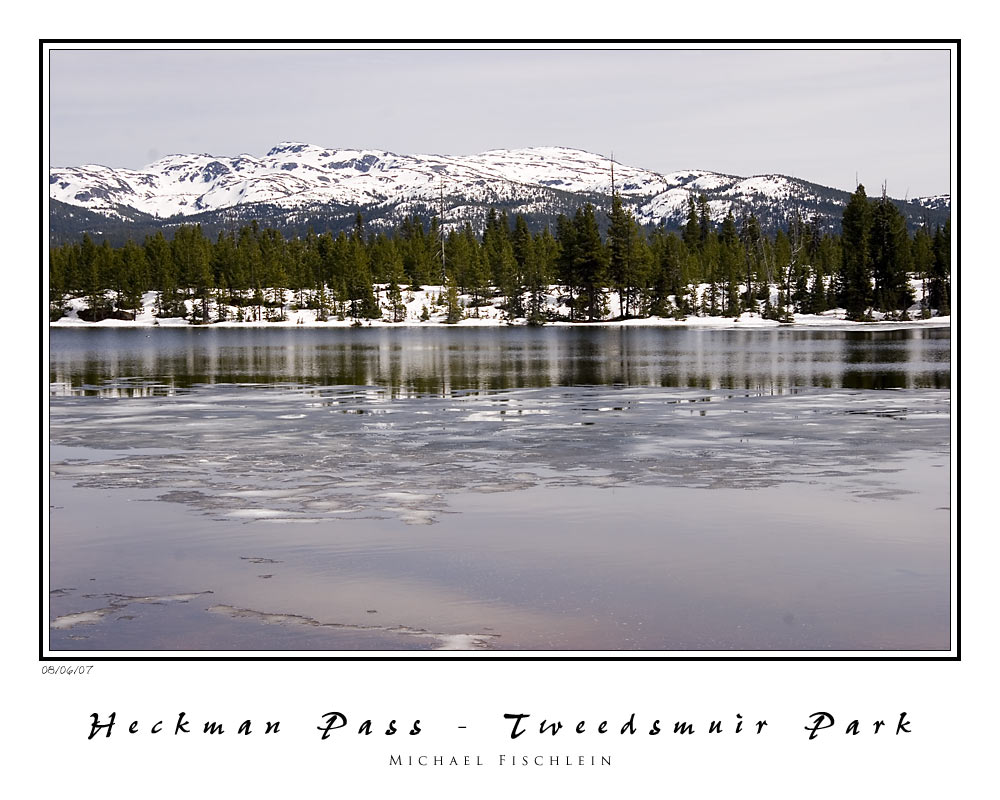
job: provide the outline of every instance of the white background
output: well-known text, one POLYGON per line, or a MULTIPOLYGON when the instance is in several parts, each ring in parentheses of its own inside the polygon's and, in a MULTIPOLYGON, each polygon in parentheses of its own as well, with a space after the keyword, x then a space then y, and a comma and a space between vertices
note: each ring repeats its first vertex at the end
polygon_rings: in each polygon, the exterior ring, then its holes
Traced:
MULTIPOLYGON (((985 413, 994 396, 988 309, 978 307, 988 271, 995 268, 979 240, 996 228, 997 205, 986 206, 986 178, 996 173, 993 148, 994 64, 982 21, 910 3, 902 28, 897 15, 843 3, 824 7, 828 20, 792 4, 772 15, 756 3, 753 26, 740 26, 740 18, 703 9, 713 27, 676 11, 649 14, 621 4, 601 6, 560 28, 553 22, 565 18, 536 6, 519 16, 511 3, 488 20, 490 35, 526 35, 510 21, 538 21, 537 36, 797 36, 804 32, 834 36, 963 36, 963 225, 961 362, 967 373, 952 414, 972 433, 963 451, 962 662, 508 662, 494 661, 142 663, 98 663, 87 676, 43 675, 37 652, 38 413, 47 378, 34 321, 3 319, 10 369, 5 395, 5 605, 10 635, 4 655, 4 757, 16 796, 190 797, 409 796, 628 796, 633 794, 766 797, 982 796, 987 790, 996 739, 996 689, 993 674, 995 527, 984 511, 994 424, 985 413), (495 767, 497 754, 611 755, 613 767, 495 767), (388 754, 480 755, 484 767, 388 767, 388 754), (504 712, 565 721, 568 728, 552 740, 529 733, 512 743, 504 712), (206 719, 222 722, 228 734, 172 736, 172 719, 185 710, 195 731, 206 719), (767 719, 766 733, 708 735, 707 723, 720 718, 728 732, 738 712, 749 722, 767 719), (652 719, 692 721, 695 736, 644 735, 652 719), (91 713, 115 713, 118 724, 111 738, 87 739, 91 713), (810 742, 803 727, 816 710, 834 713, 838 726, 810 742), (327 711, 342 711, 353 723, 324 742, 316 728, 327 711), (268 720, 281 720, 280 735, 236 737, 235 728, 248 717, 257 731, 268 720), (424 733, 386 737, 378 731, 393 717, 405 725, 419 717, 424 733), (583 718, 591 731, 606 718, 612 733, 575 735, 570 727, 583 718), (641 732, 630 738, 616 732, 633 711, 641 732), (896 737, 894 721, 905 710, 913 733, 896 737), (366 738, 350 731, 369 717, 376 733, 366 738), (858 737, 839 732, 855 717, 863 723, 858 737), (124 726, 135 718, 148 732, 129 736, 124 726), (873 737, 871 720, 884 718, 890 725, 873 737), (167 732, 152 736, 147 728, 162 718, 167 732)), ((38 37, 226 35, 230 36, 373 35, 400 36, 479 36, 477 12, 463 5, 444 29, 407 27, 385 7, 353 10, 356 25, 303 25, 304 7, 232 11, 216 24, 175 4, 138 14, 131 4, 103 17, 92 4, 67 13, 56 3, 6 33, 4 67, 13 92, 5 117, 4 150, 12 153, 3 190, 4 216, 19 237, 38 229, 37 90, 38 37), (290 25, 266 25, 283 13, 296 17, 290 25), (244 30, 229 24, 245 11, 244 30)), ((33 264, 38 254, 29 246, 20 257, 33 264)), ((955 389, 959 384, 958 358, 953 358, 955 389)))

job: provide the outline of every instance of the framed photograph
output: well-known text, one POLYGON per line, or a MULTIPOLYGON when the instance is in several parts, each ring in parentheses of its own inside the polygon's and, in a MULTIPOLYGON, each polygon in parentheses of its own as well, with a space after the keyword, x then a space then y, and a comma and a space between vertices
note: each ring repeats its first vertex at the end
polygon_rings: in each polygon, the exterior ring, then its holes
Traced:
MULTIPOLYGON (((133 749, 138 770, 183 750, 201 776, 209 759, 305 759, 303 772, 203 778, 212 790, 318 788, 325 763, 349 786, 448 794, 470 787, 597 796, 635 780, 695 790, 712 764, 727 763, 719 793, 764 785, 778 762, 796 760, 784 788, 849 758, 869 787, 897 786, 894 770, 939 748, 946 701, 916 694, 923 677, 961 664, 957 396, 960 41, 476 42, 41 41, 44 415, 38 666, 68 705, 70 762, 86 774, 133 749)), ((853 785, 848 775, 829 779, 833 795, 853 785)), ((948 776, 934 772, 922 786, 942 788, 948 776)))

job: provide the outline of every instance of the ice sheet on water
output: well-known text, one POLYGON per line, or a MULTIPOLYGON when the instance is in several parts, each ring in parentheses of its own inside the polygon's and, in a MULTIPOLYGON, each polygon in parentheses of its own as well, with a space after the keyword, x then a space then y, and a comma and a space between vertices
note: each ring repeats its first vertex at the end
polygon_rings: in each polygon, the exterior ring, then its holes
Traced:
POLYGON ((278 510, 262 508, 254 508, 252 509, 238 509, 227 512, 227 516, 238 518, 258 518, 279 517, 283 516, 284 512, 278 510))
POLYGON ((431 524, 447 510, 449 496, 459 492, 513 491, 534 486, 590 486, 645 485, 754 488, 831 476, 867 476, 865 488, 843 482, 843 489, 859 496, 880 490, 873 467, 909 449, 948 452, 950 406, 947 392, 915 389, 898 392, 812 389, 779 396, 747 390, 664 389, 636 387, 566 387, 458 394, 450 397, 397 397, 370 387, 216 385, 193 388, 186 396, 100 399, 56 398, 51 399, 51 442, 110 451, 107 458, 67 459, 52 464, 52 475, 90 487, 159 489, 159 499, 187 504, 205 514, 258 524, 268 520, 318 522, 390 515, 408 524, 431 524), (330 406, 331 413, 316 413, 317 406, 330 406))
POLYGON ((110 614, 121 610, 117 607, 106 607, 97 609, 58 616, 51 621, 50 627, 54 629, 66 629, 85 624, 96 624, 110 614))
POLYGON ((52 629, 59 630, 71 628, 81 625, 88 625, 100 623, 113 614, 117 614, 133 604, 149 604, 162 605, 174 603, 186 603, 200 596, 212 594, 211 590, 200 592, 153 596, 132 596, 114 593, 101 595, 84 595, 85 598, 92 599, 99 598, 105 600, 108 604, 99 608, 60 615, 53 618, 49 624, 52 629))
POLYGON ((299 626, 355 631, 378 632, 397 635, 402 637, 434 640, 437 645, 432 649, 441 650, 475 650, 488 649, 499 638, 498 634, 484 633, 439 633, 403 625, 362 625, 338 622, 322 621, 304 615, 284 613, 265 612, 226 605, 215 605, 206 609, 210 612, 270 625, 299 626))
MULTIPOLYGON (((284 612, 270 612, 216 603, 209 605, 213 591, 207 591, 159 595, 129 595, 117 593, 81 594, 74 589, 59 589, 50 593, 64 604, 69 603, 75 606, 101 604, 96 608, 92 607, 54 615, 49 624, 52 631, 59 634, 64 645, 66 640, 93 641, 121 641, 120 637, 128 630, 119 626, 133 625, 156 607, 168 607, 203 599, 202 604, 192 604, 191 614, 209 614, 269 626, 280 626, 286 629, 304 628, 313 632, 341 637, 327 642, 328 647, 399 649, 477 650, 492 648, 500 635, 488 632, 444 632, 398 624, 373 622, 366 624, 316 619, 306 615, 284 612)), ((244 556, 242 560, 255 564, 278 564, 282 561, 264 557, 244 556)), ((259 574, 257 578, 271 578, 272 574, 259 574)), ((370 609, 367 614, 376 615, 378 609, 370 609)))

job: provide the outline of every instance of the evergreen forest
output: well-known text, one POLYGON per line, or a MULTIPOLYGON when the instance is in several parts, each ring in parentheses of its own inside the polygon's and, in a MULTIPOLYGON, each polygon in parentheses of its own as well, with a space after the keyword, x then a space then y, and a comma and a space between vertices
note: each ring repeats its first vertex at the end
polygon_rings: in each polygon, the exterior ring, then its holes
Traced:
MULTIPOLYGON (((767 235, 755 215, 712 220, 707 197, 689 197, 686 224, 678 231, 641 227, 616 193, 606 211, 585 203, 541 230, 531 230, 523 217, 490 210, 481 234, 469 224, 449 224, 445 235, 438 218, 407 217, 393 232, 368 232, 360 212, 350 233, 308 232, 304 237, 286 238, 279 230, 251 223, 206 238, 200 225, 179 225, 169 239, 160 231, 118 247, 83 236, 81 240, 49 248, 49 320, 64 318, 73 299, 81 320, 135 319, 143 307, 143 296, 154 292, 156 318, 185 317, 192 325, 228 321, 285 321, 292 310, 313 309, 318 321, 334 319, 402 321, 406 318, 406 294, 435 286, 438 318, 447 323, 478 315, 484 306, 499 306, 506 321, 539 325, 559 318, 580 322, 651 317, 736 316, 748 312, 783 322, 793 322, 793 314, 816 314, 842 307, 850 320, 902 319, 950 314, 950 224, 921 224, 909 231, 905 217, 885 195, 870 199, 859 185, 844 209, 839 235, 818 219, 793 214, 785 227, 767 235)), ((432 309, 425 306, 420 319, 430 320, 432 309)))

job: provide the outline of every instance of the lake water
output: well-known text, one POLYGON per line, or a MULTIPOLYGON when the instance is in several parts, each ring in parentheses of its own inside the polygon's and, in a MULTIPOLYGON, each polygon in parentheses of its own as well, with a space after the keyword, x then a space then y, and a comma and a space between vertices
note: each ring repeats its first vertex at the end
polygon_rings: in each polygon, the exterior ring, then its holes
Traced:
POLYGON ((948 328, 836 330, 723 330, 577 327, 570 328, 246 329, 193 328, 52 330, 50 345, 50 647, 56 651, 409 650, 413 649, 725 651, 942 650, 950 647, 950 338, 948 328))

